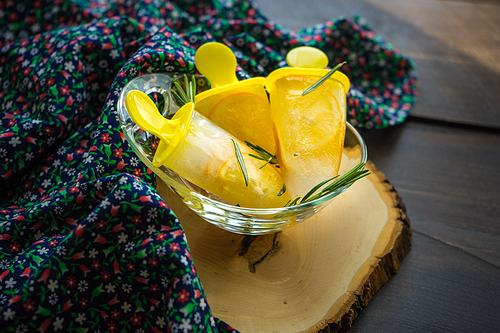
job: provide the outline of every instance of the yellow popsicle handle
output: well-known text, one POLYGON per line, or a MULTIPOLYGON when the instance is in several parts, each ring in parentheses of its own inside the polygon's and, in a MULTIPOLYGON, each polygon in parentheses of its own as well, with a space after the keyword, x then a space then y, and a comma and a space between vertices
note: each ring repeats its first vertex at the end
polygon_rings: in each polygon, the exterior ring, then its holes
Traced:
MULTIPOLYGON (((269 74, 266 80, 266 89, 269 94, 273 94, 274 84, 279 79, 292 75, 308 75, 322 77, 330 71, 324 68, 328 65, 328 58, 324 52, 316 48, 307 46, 302 46, 289 51, 286 58, 287 62, 290 67, 286 67, 275 70, 269 74)), ((350 88, 350 83, 348 77, 339 71, 337 71, 330 77, 340 82, 343 86, 346 93, 350 88)))
POLYGON ((298 47, 289 51, 286 57, 287 62, 290 67, 299 68, 311 68, 324 69, 328 64, 328 58, 324 52, 319 49, 313 47, 305 46, 301 46, 303 47, 298 47))
POLYGON ((161 115, 153 101, 143 92, 137 90, 133 90, 128 92, 125 99, 127 110, 132 119, 140 128, 161 138, 168 133, 162 133, 161 128, 166 127, 168 128, 168 120, 161 115))
POLYGON ((198 50, 195 55, 195 64, 199 72, 203 75, 210 81, 212 88, 216 88, 238 82, 235 72, 237 63, 236 58, 230 48, 223 44, 215 42, 203 44, 198 50))
POLYGON ((194 111, 194 103, 187 103, 180 109, 177 112, 171 120, 166 119, 161 115, 153 101, 143 92, 136 90, 129 91, 125 98, 125 102, 128 113, 134 122, 142 129, 160 138, 160 143, 157 148, 153 161, 153 166, 158 167, 164 164, 166 160, 169 156, 176 148, 184 137, 192 114, 194 111))

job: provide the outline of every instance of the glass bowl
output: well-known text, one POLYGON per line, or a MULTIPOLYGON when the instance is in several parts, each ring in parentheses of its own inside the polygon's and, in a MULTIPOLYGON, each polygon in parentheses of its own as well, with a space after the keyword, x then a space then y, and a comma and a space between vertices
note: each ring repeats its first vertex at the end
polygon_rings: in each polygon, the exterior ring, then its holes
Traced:
MULTIPOLYGON (((118 112, 122 130, 128 142, 134 151, 143 162, 165 183, 176 193, 189 208, 208 222, 230 232, 247 235, 259 235, 273 233, 281 231, 305 220, 317 213, 329 204, 339 195, 351 186, 347 185, 328 195, 313 201, 289 207, 266 209, 247 208, 232 205, 191 183, 164 166, 157 168, 151 164, 159 141, 155 136, 140 129, 129 116, 124 101, 126 93, 131 90, 140 90, 149 95, 157 104, 161 113, 168 119, 180 108, 172 97, 171 90, 174 89, 173 81, 178 78, 182 79, 182 74, 147 74, 134 79, 123 88, 119 99, 118 112)), ((342 175, 361 162, 367 162, 367 150, 363 139, 353 126, 347 123, 344 144, 343 158, 341 162, 340 173, 342 175)), ((202 76, 196 75, 198 93, 209 88, 209 82, 202 76)))

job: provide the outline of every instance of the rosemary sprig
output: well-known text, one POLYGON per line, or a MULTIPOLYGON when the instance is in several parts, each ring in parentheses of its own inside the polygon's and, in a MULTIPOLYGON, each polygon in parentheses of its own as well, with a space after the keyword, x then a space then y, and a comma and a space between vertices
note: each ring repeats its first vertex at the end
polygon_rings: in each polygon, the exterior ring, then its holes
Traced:
POLYGON ((190 102, 194 102, 194 98, 196 94, 196 80, 194 76, 190 81, 186 74, 183 75, 184 83, 184 88, 177 77, 173 82, 173 83, 177 91, 171 90, 173 96, 179 106, 182 106, 190 102))
POLYGON ((292 201, 288 201, 284 206, 285 207, 290 207, 296 204, 300 199, 300 197, 298 197, 292 201))
POLYGON ((194 103, 195 98, 196 94, 196 80, 194 76, 193 76, 192 80, 190 84, 191 90, 192 102, 194 103))
POLYGON ((261 169, 268 164, 274 165, 279 168, 277 156, 276 158, 276 152, 274 155, 270 153, 266 150, 258 145, 255 145, 247 141, 245 141, 246 145, 256 152, 259 155, 250 154, 248 155, 255 158, 266 162, 263 165, 258 168, 261 169))
POLYGON ((307 199, 317 191, 317 190, 330 181, 340 176, 338 175, 336 176, 321 182, 315 186, 303 197, 301 202, 306 202, 307 199))
POLYGON ((349 185, 371 173, 368 169, 364 169, 365 163, 361 162, 345 174, 341 176, 338 175, 329 179, 325 180, 313 187, 302 199, 298 197, 291 202, 288 202, 284 207, 292 206, 298 203, 300 204, 313 201, 334 192, 344 186, 349 185), (317 191, 323 186, 332 181, 332 183, 326 186, 318 193, 314 194, 317 191))
POLYGON ((312 85, 303 91, 302 96, 304 96, 317 88, 327 80, 340 68, 345 64, 347 63, 345 62, 343 62, 337 65, 333 68, 325 75, 317 81, 312 85))
POLYGON ((282 188, 280 190, 277 195, 278 196, 279 196, 283 195, 286 191, 286 184, 283 184, 282 188))
POLYGON ((238 163, 243 174, 246 186, 248 186, 248 175, 243 157, 240 150, 238 145, 235 140, 231 138, 231 140, 233 144, 237 159, 238 163))
POLYGON ((345 174, 338 178, 330 184, 324 188, 317 194, 309 197, 305 199, 301 200, 301 203, 308 202, 312 201, 327 195, 339 189, 344 186, 351 184, 360 179, 370 174, 371 173, 368 169, 364 169, 366 163, 360 163, 354 167, 349 171, 345 174))
POLYGON ((193 101, 191 94, 190 84, 188 79, 187 75, 183 75, 184 79, 184 84, 186 92, 187 98, 189 101, 193 101))

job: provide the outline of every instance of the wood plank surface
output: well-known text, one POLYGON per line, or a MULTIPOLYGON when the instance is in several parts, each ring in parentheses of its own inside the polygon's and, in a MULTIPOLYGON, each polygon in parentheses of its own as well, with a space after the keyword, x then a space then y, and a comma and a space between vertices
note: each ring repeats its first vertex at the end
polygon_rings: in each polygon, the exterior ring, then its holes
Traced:
POLYGON ((497 306, 500 302, 500 269, 473 256, 414 231, 412 248, 406 257, 399 272, 375 295, 369 305, 362 311, 360 316, 354 323, 349 332, 354 333, 383 333, 422 332, 429 333, 438 332, 491 333, 498 332, 500 325, 497 306))
POLYGON ((414 121, 409 121, 403 125, 379 131, 362 134, 367 144, 369 157, 387 176, 399 192, 408 207, 408 214, 412 220, 432 222, 454 227, 500 235, 500 225, 498 221, 500 214, 500 178, 497 173, 500 162, 500 134, 473 129, 460 128, 414 121))
POLYGON ((453 247, 457 248, 495 266, 500 268, 500 236, 488 233, 473 231, 457 227, 451 227, 432 222, 427 222, 416 220, 412 220, 412 229, 415 230, 421 234, 429 237, 453 247))
POLYGON ((500 163, 500 134, 488 131, 411 120, 401 126, 380 131, 362 133, 367 145, 370 158, 383 170, 401 195, 407 207, 408 213, 412 221, 412 228, 416 231, 460 249, 500 268, 500 225, 498 221, 500 214, 500 178, 497 174, 500 163))
POLYGON ((471 124, 500 129, 500 75, 500 1, 378 0, 341 1, 337 0, 258 0, 262 11, 270 19, 287 28, 304 28, 343 16, 350 17, 359 14, 367 21, 378 34, 416 62, 421 84, 421 94, 412 112, 414 116, 471 124))
POLYGON ((500 302, 500 179, 497 169, 500 164, 500 40, 500 1, 420 0, 362 0, 356 1, 322 0, 259 0, 263 12, 272 20, 288 28, 303 28, 342 16, 351 17, 357 14, 363 16, 376 32, 416 61, 421 81, 421 94, 408 121, 400 126, 380 131, 361 133, 368 144, 368 156, 386 176, 402 197, 412 224, 413 244, 398 273, 377 293, 352 326, 350 332, 498 332, 500 325, 497 306, 500 302))

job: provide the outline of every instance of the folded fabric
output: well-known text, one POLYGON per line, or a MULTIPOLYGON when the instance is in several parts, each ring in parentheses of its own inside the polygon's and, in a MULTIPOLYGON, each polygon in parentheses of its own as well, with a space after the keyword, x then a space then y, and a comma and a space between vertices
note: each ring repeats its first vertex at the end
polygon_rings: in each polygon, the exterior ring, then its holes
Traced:
POLYGON ((348 61, 343 70, 352 82, 348 97, 348 120, 359 128, 381 128, 401 123, 407 116, 418 92, 418 83, 413 62, 386 43, 359 19, 342 18, 301 31, 287 30, 267 20, 253 1, 76 1, 17 1, 0 2, 0 324, 6 332, 231 332, 236 330, 213 317, 190 254, 181 223, 155 190, 155 176, 133 153, 119 127, 116 110, 118 96, 127 82, 148 72, 194 73, 194 51, 206 41, 217 40, 231 47, 239 60, 238 75, 241 79, 266 73, 286 65, 284 56, 291 48, 301 45, 315 46, 325 51, 333 63, 348 61))

